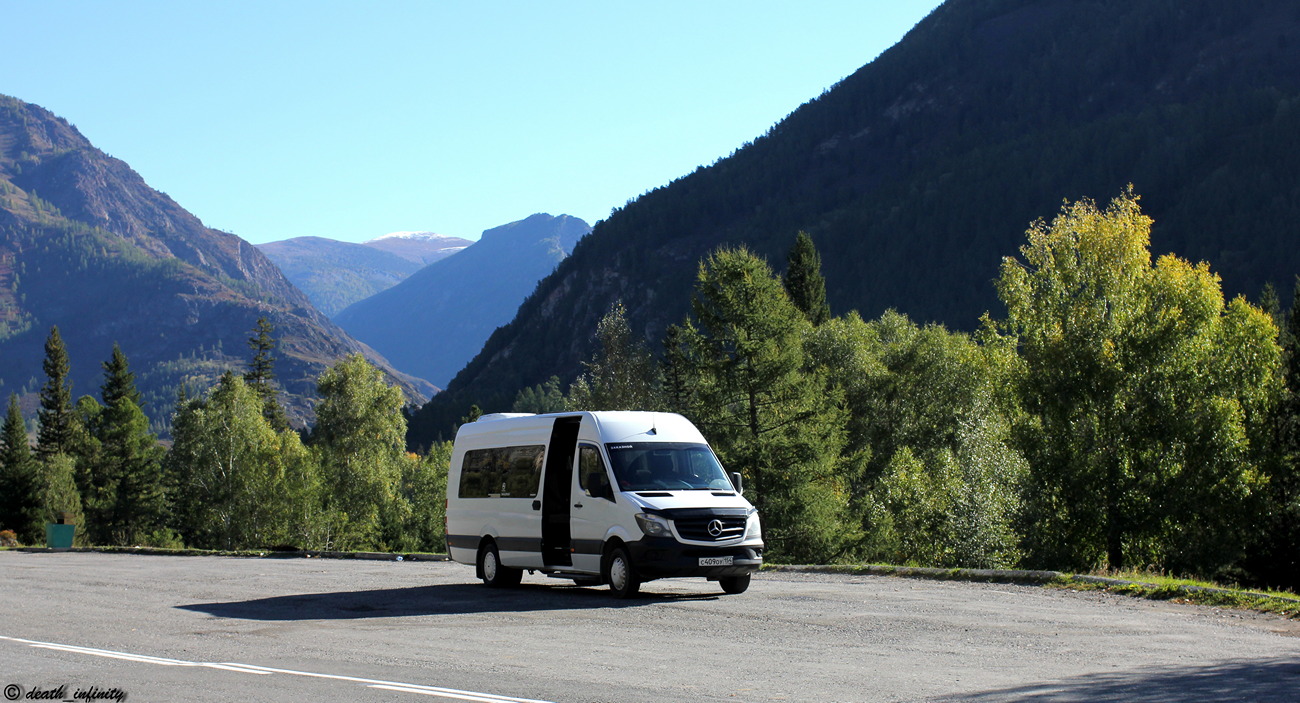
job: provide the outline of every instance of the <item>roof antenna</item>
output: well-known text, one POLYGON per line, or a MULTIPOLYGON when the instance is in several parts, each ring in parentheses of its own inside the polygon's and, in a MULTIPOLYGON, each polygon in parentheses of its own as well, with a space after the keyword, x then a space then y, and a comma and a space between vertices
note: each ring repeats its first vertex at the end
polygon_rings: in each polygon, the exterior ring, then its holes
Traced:
POLYGON ((647 432, 647 434, 652 435, 657 435, 657 414, 652 416, 652 429, 647 432))

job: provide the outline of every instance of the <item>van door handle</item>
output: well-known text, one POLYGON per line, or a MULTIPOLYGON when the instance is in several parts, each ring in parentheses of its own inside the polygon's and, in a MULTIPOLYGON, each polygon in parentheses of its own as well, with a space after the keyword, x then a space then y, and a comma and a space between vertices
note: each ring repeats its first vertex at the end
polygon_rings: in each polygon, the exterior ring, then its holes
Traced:
POLYGON ((584 504, 580 503, 575 503, 574 506, 576 508, 582 508, 584 504))
POLYGON ((540 510, 541 508, 541 501, 539 500, 534 500, 531 506, 533 510, 540 510))

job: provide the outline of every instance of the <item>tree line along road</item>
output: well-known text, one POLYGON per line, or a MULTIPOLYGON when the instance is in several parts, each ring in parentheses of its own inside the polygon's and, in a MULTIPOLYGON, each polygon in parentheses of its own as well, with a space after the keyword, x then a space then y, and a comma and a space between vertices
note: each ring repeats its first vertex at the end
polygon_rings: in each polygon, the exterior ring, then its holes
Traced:
POLYGON ((63 695, 123 692, 132 701, 470 700, 485 701, 1065 701, 1292 701, 1300 687, 1300 624, 1275 617, 1039 587, 807 573, 759 573, 743 595, 724 596, 714 583, 693 579, 650 582, 639 600, 617 601, 603 588, 580 588, 563 581, 528 575, 519 589, 491 590, 475 581, 472 567, 442 562, 384 562, 298 558, 268 559, 0 551, 0 686, 23 699, 64 687, 63 695))

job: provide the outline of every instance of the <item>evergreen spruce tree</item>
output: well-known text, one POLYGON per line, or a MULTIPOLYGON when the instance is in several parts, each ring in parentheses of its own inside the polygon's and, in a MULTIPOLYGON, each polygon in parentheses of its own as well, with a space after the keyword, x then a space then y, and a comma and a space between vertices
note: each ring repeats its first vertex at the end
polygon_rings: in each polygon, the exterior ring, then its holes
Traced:
POLYGON ((1300 588, 1300 347, 1300 278, 1298 276, 1292 306, 1279 336, 1284 341, 1284 391, 1276 412, 1275 431, 1277 454, 1269 484, 1267 522, 1261 546, 1252 557, 1251 570, 1271 585, 1293 588, 1300 588))
POLYGON ((41 504, 41 489, 37 463, 31 453, 25 427, 15 394, 10 394, 8 409, 0 436, 0 529, 13 529, 19 536, 21 541, 30 544, 39 542, 41 526, 40 512, 41 504))
MULTIPOLYGON (((88 395, 78 399, 74 409, 74 419, 72 436, 69 444, 71 452, 55 455, 73 463, 75 480, 84 510, 96 520, 99 514, 98 507, 112 502, 110 496, 115 495, 116 485, 103 485, 110 478, 101 470, 102 448, 98 435, 104 409, 96 398, 88 395)), ((47 458, 44 462, 48 471, 52 460, 47 458)))
POLYGON ((826 300, 825 280, 821 272, 821 259, 810 236, 806 232, 800 231, 787 259, 787 270, 782 282, 791 302, 805 314, 814 326, 821 325, 830 319, 831 315, 829 306, 826 300))
POLYGON ((664 357, 661 367, 661 375, 663 379, 662 398, 668 410, 682 414, 689 414, 696 402, 698 382, 695 372, 696 366, 692 360, 700 355, 691 346, 692 340, 698 340, 699 336, 689 318, 682 325, 672 324, 667 327, 663 341, 664 357))
POLYGON ((274 328, 265 316, 258 318, 253 337, 248 338, 248 345, 255 353, 249 364, 249 369, 244 375, 245 382, 256 391, 263 404, 263 415, 277 433, 289 428, 288 418, 278 399, 278 392, 274 384, 274 363, 276 359, 272 354, 277 343, 272 334, 274 328))
POLYGON ((477 421, 483 414, 481 408, 476 404, 472 404, 469 409, 466 415, 461 417, 457 426, 477 421))
POLYGON ((567 408, 567 402, 560 388, 560 380, 558 376, 552 376, 545 383, 522 389, 517 393, 510 412, 521 412, 539 414, 562 412, 567 408))
POLYGON ((692 307, 697 325, 683 325, 677 335, 688 365, 681 373, 695 384, 692 406, 686 414, 707 434, 725 465, 745 475, 747 495, 763 515, 765 540, 776 557, 801 562, 827 563, 847 556, 856 546, 858 532, 847 517, 848 478, 840 470, 840 452, 844 445, 842 397, 821 371, 808 369, 804 338, 813 329, 807 318, 791 301, 766 262, 744 249, 717 251, 700 264, 692 307))
POLYGON ((90 506, 92 519, 90 535, 95 542, 123 544, 144 539, 164 524, 166 487, 162 470, 163 451, 149 427, 147 418, 138 404, 139 397, 126 357, 115 343, 111 360, 104 363, 105 381, 101 387, 104 404, 95 434, 100 444, 100 460, 90 470, 90 484, 104 488, 99 500, 90 506))
POLYGON ((105 383, 101 388, 104 404, 110 407, 123 400, 129 400, 137 405, 140 405, 140 395, 135 386, 135 374, 129 370, 129 362, 119 346, 115 342, 110 360, 102 364, 105 372, 105 383))
POLYGON ((1273 320, 1280 330, 1285 329, 1286 321, 1275 286, 1270 282, 1266 282, 1262 288, 1259 298, 1259 308, 1267 314, 1273 320))
POLYGON ((42 460, 59 453, 70 454, 75 421, 73 410, 68 355, 56 325, 51 330, 46 342, 43 369, 47 379, 40 393, 39 428, 37 446, 37 453, 42 460))

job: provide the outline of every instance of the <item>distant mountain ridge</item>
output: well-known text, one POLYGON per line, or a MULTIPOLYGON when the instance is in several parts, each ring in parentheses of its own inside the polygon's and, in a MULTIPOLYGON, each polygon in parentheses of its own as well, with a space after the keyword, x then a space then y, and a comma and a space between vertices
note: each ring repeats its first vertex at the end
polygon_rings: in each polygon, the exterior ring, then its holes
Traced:
POLYGON ((0 361, 0 390, 32 393, 40 384, 44 340, 51 325, 58 325, 69 351, 74 395, 97 394, 102 378, 100 363, 109 357, 114 342, 120 343, 131 363, 153 422, 164 425, 179 386, 200 392, 225 369, 242 370, 250 353, 246 342, 259 316, 268 317, 280 342, 276 372, 292 417, 301 423, 311 418, 316 376, 334 361, 351 352, 365 352, 415 399, 436 390, 428 383, 397 372, 370 349, 352 339, 317 310, 258 249, 234 235, 209 228, 167 196, 149 187, 127 164, 96 149, 70 124, 41 107, 0 95, 0 361))
POLYGON ((430 264, 393 287, 358 302, 335 316, 337 324, 390 359, 398 368, 438 384, 438 379, 447 380, 480 350, 493 330, 509 321, 520 304, 542 279, 556 266, 591 229, 584 220, 565 215, 535 214, 523 220, 484 231, 480 240, 454 256, 430 264))
POLYGON ((456 377, 412 419, 410 441, 417 446, 448 433, 472 402, 489 412, 507 409, 517 390, 555 375, 571 380, 593 351, 590 331, 614 299, 624 301, 632 328, 656 349, 666 326, 688 313, 696 261, 717 247, 745 244, 780 268, 797 230, 808 230, 822 254, 830 304, 836 315, 855 308, 869 318, 893 307, 915 318, 971 330, 984 310, 1001 311, 992 283, 1002 257, 1016 255, 1030 221, 1054 216, 1063 199, 1109 200, 1132 182, 1154 224, 1152 250, 1210 262, 1229 293, 1256 295, 1267 280, 1277 285, 1285 301, 1300 264, 1292 223, 1300 219, 1300 4, 1282 0, 1236 3, 1214 0, 948 0, 893 47, 728 157, 640 197, 601 222, 456 377))
POLYGON ((320 237, 300 237, 257 245, 260 250, 279 267, 286 277, 310 299, 317 309, 331 317, 350 305, 395 285, 426 265, 457 253, 474 242, 469 240, 423 232, 389 234, 359 244, 320 237))
POLYGON ((458 252, 473 244, 472 240, 438 234, 431 232, 409 231, 389 233, 364 242, 363 245, 393 254, 422 265, 427 265, 458 252))

